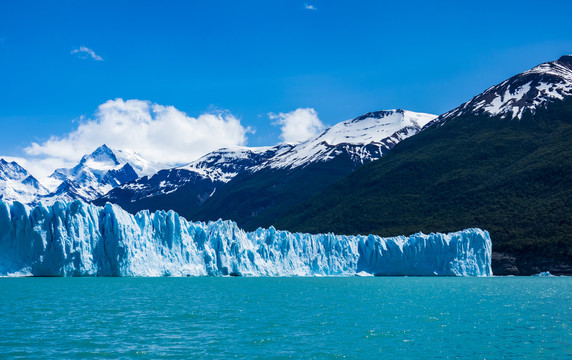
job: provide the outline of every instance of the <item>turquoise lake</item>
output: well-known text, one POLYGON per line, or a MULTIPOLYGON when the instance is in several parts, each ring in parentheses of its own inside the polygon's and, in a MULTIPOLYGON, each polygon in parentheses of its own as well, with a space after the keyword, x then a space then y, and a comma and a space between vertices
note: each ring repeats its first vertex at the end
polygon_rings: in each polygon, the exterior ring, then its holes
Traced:
POLYGON ((423 278, 409 277, 339 278, 2 278, 0 282, 0 359, 11 359, 327 359, 570 359, 572 355, 572 278, 564 277, 423 278))

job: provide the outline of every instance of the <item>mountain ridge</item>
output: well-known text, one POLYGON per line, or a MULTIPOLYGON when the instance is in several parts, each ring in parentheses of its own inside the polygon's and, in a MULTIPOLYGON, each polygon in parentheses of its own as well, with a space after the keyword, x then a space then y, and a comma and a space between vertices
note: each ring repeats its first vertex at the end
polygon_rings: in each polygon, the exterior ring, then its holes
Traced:
POLYGON ((558 60, 539 64, 531 69, 515 75, 498 84, 492 86, 463 104, 441 115, 426 125, 428 127, 445 123, 448 119, 471 112, 476 115, 486 113, 492 116, 501 116, 499 118, 520 119, 526 111, 534 113, 537 108, 544 107, 553 100, 562 100, 566 97, 572 95, 572 55, 563 55, 558 60))
POLYGON ((358 166, 380 157, 397 143, 421 130, 424 125, 437 116, 396 109, 368 113, 356 118, 340 122, 314 137, 302 142, 293 144, 280 144, 273 147, 225 149, 215 151, 188 165, 160 172, 152 177, 139 179, 114 189, 94 203, 101 205, 106 201, 115 202, 132 212, 144 209, 157 210, 174 209, 186 217, 201 220, 232 219, 251 229, 260 225, 270 226, 271 216, 263 222, 244 222, 253 218, 260 217, 262 213, 273 213, 270 208, 281 207, 291 204, 312 191, 316 191, 333 180, 346 175, 358 166), (318 184, 309 185, 298 191, 292 188, 292 178, 301 184, 310 184, 311 178, 320 179, 318 184), (170 186, 167 193, 161 193, 158 188, 161 184, 170 186), (268 190, 258 191, 259 186, 268 190), (236 209, 228 212, 229 207, 236 209), (140 197, 142 191, 146 197, 140 197), (272 184, 271 179, 277 183, 272 184))

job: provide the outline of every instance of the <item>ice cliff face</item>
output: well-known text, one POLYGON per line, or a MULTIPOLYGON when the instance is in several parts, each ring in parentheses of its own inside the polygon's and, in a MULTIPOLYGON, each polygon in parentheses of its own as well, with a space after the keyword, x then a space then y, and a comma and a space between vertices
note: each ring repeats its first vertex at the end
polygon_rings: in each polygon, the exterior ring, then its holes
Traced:
POLYGON ((491 241, 487 232, 479 229, 469 229, 455 233, 425 235, 420 233, 406 237, 381 238, 377 236, 341 236, 330 234, 313 235, 266 229, 261 229, 248 233, 240 229, 231 221, 218 221, 207 224, 189 222, 172 212, 159 211, 151 214, 145 211, 132 215, 111 204, 100 207, 76 201, 70 203, 58 202, 51 206, 29 207, 18 202, 8 203, 0 201, 0 275, 73 276, 217 276, 225 275, 272 276, 354 275, 362 272, 378 275, 424 275, 491 276, 491 241))

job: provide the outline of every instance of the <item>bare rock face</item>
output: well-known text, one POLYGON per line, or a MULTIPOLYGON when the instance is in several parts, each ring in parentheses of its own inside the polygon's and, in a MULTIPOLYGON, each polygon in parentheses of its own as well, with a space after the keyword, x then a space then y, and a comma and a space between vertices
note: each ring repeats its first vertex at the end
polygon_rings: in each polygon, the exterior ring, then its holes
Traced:
POLYGON ((497 252, 492 252, 492 270, 494 275, 503 275, 528 276, 538 274, 544 272, 549 272, 553 275, 572 275, 572 266, 564 262, 553 259, 529 256, 515 256, 507 253, 497 252))

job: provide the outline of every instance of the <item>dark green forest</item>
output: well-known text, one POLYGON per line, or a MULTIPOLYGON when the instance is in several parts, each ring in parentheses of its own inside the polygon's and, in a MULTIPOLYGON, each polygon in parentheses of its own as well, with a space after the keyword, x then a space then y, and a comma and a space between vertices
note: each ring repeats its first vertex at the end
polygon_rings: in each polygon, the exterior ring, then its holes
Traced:
POLYGON ((225 186, 218 190, 213 197, 209 198, 196 210, 183 211, 182 214, 190 219, 203 221, 214 220, 221 218, 236 221, 239 226, 247 230, 254 230, 258 227, 268 227, 288 209, 303 202, 312 196, 319 193, 334 182, 350 174, 358 166, 345 154, 330 161, 313 163, 305 167, 290 169, 263 169, 257 172, 240 174, 225 186))
POLYGON ((467 115, 454 118, 440 126, 436 125, 400 143, 381 159, 364 166, 311 199, 289 210, 275 222, 276 227, 293 231, 377 234, 384 236, 422 232, 449 232, 471 227, 479 227, 490 231, 494 252, 505 252, 519 256, 542 256, 561 260, 570 263, 572 259, 572 100, 568 99, 538 110, 535 114, 525 113, 521 119, 508 120, 484 115, 467 115))

